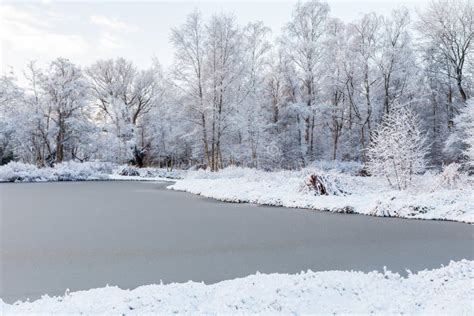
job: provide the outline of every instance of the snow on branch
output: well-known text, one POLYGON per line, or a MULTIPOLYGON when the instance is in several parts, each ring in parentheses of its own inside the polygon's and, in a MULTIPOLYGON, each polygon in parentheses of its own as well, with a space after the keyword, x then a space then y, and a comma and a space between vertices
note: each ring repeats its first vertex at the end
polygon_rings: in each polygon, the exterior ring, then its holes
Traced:
POLYGON ((423 172, 426 167, 425 157, 428 151, 426 144, 425 137, 421 131, 418 116, 406 106, 395 109, 385 116, 377 131, 372 135, 373 139, 368 150, 368 168, 372 174, 385 177, 391 186, 400 190, 404 190, 408 188, 414 176, 423 172))

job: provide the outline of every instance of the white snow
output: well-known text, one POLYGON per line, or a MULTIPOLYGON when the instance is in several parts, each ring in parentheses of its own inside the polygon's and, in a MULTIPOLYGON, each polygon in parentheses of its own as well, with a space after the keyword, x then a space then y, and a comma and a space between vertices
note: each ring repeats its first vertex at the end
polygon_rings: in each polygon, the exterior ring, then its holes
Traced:
POLYGON ((177 180, 173 178, 163 177, 153 177, 133 176, 126 176, 115 174, 110 174, 112 175, 108 175, 107 180, 122 181, 158 181, 163 182, 161 181, 169 182, 173 182, 177 180))
POLYGON ((100 162, 85 162, 83 163, 71 161, 58 164, 52 168, 38 168, 33 165, 16 162, 11 162, 8 164, 0 167, 0 182, 36 182, 59 181, 83 181, 106 180, 116 180, 167 181, 182 177, 184 171, 177 170, 169 171, 165 169, 155 168, 138 168, 130 166, 118 165, 112 163, 100 162))
POLYGON ((434 219, 449 220, 470 223, 474 223, 474 201, 472 179, 457 187, 447 187, 440 185, 439 175, 428 173, 417 177, 415 186, 408 190, 402 191, 391 189, 385 179, 376 177, 363 177, 345 174, 335 171, 325 171, 318 169, 308 169, 297 171, 266 172, 252 169, 236 168, 228 168, 218 172, 196 171, 187 173, 184 179, 179 180, 168 188, 175 190, 184 191, 228 202, 244 202, 268 205, 302 208, 335 212, 350 212, 369 215, 424 219, 434 219), (311 172, 328 177, 332 181, 336 181, 346 194, 340 195, 317 196, 305 188, 304 183, 306 178, 311 172))
POLYGON ((53 313, 96 314, 100 313, 127 314, 162 313, 167 314, 182 313, 284 313, 288 314, 317 313, 395 313, 409 313, 466 315, 474 313, 474 261, 463 260, 458 262, 451 262, 448 266, 428 271, 423 271, 403 277, 389 271, 368 273, 340 271, 314 272, 310 271, 292 275, 284 274, 258 274, 208 285, 194 282, 142 286, 132 290, 123 290, 117 287, 107 287, 69 293, 62 297, 54 297, 44 296, 40 299, 32 302, 18 302, 14 304, 7 304, 0 300, 0 310, 3 314, 26 313, 49 314, 53 313))

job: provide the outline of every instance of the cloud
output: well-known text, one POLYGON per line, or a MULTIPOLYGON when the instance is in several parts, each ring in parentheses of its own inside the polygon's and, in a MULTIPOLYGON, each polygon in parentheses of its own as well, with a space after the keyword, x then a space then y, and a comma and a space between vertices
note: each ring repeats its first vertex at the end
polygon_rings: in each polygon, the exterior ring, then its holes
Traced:
POLYGON ((87 43, 82 36, 75 34, 66 34, 57 32, 51 22, 53 21, 48 14, 42 14, 9 6, 2 5, 0 8, 0 40, 4 49, 12 50, 34 54, 41 54, 53 57, 62 56, 76 56, 87 52, 89 47, 87 43))
POLYGON ((99 47, 103 50, 112 50, 117 48, 120 47, 120 41, 119 37, 109 32, 102 32, 99 39, 99 47))
POLYGON ((100 15, 94 15, 90 16, 90 18, 91 23, 109 30, 109 31, 124 32, 134 32, 138 30, 138 27, 134 25, 128 24, 117 19, 113 19, 100 15))
POLYGON ((128 24, 115 18, 115 19, 110 18, 102 15, 90 15, 90 22, 101 29, 99 35, 98 44, 98 48, 102 51, 109 51, 109 52, 122 46, 123 36, 122 38, 123 33, 128 33, 137 31, 139 28, 134 25, 128 24))

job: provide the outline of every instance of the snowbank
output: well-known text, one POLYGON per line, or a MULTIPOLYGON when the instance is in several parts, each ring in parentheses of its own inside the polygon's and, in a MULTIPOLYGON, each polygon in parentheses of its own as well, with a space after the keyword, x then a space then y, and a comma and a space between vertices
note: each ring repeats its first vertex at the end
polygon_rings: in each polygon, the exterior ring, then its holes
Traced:
POLYGON ((153 168, 139 168, 128 166, 122 166, 111 163, 101 162, 84 162, 84 163, 69 161, 57 165, 52 168, 38 168, 33 165, 16 162, 11 162, 8 164, 0 167, 0 182, 36 182, 59 181, 82 181, 105 180, 161 180, 181 178, 185 172, 176 170, 170 171, 165 169, 153 168))
POLYGON ((63 297, 51 297, 45 296, 35 302, 18 302, 11 305, 0 302, 0 310, 3 314, 20 313, 33 313, 48 314, 53 313, 96 314, 100 313, 127 314, 162 313, 166 314, 177 313, 221 314, 226 313, 284 313, 288 314, 317 313, 373 313, 414 314, 412 313, 465 315, 474 313, 474 261, 463 260, 458 262, 452 262, 446 267, 429 271, 420 271, 405 278, 389 271, 368 273, 335 271, 323 272, 306 272, 294 275, 280 274, 258 274, 239 279, 225 281, 211 285, 192 282, 177 284, 141 286, 133 290, 123 290, 117 287, 108 287, 68 293, 63 297))
POLYGON ((449 189, 442 187, 438 187, 433 191, 434 186, 438 182, 437 175, 428 173, 417 180, 418 185, 407 191, 394 190, 389 187, 385 179, 374 177, 362 177, 331 171, 308 169, 297 171, 266 172, 252 169, 238 168, 228 168, 218 172, 197 171, 188 173, 184 179, 179 180, 168 188, 192 193, 229 202, 244 202, 268 205, 312 209, 335 212, 354 213, 378 216, 398 217, 422 219, 438 219, 474 223, 474 198, 472 192, 472 184, 467 184, 463 187, 449 189), (346 194, 318 196, 304 188, 304 181, 310 173, 317 173, 337 182, 346 194))

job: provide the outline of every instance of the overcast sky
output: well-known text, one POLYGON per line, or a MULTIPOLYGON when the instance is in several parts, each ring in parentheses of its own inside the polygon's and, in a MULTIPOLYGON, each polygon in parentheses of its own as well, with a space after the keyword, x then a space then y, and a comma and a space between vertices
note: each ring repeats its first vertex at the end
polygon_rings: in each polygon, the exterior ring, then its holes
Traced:
MULTIPOLYGON (((234 12, 239 22, 243 24, 252 21, 261 20, 272 29, 274 36, 278 35, 282 27, 289 21, 295 1, 142 1, 138 2, 126 1, 7 1, 3 0, 0 7, 1 72, 9 71, 12 66, 17 75, 21 74, 28 60, 37 60, 40 65, 59 56, 66 57, 81 65, 87 65, 98 59, 121 56, 133 61, 140 67, 149 67, 154 56, 165 66, 171 65, 173 58, 173 51, 169 42, 170 28, 182 24, 187 14, 196 8, 206 15, 221 12, 234 12)), ((404 0, 330 0, 331 16, 350 21, 358 18, 364 13, 372 11, 387 15, 391 9, 404 5, 413 10, 423 7, 429 0, 408 1, 404 0)))

